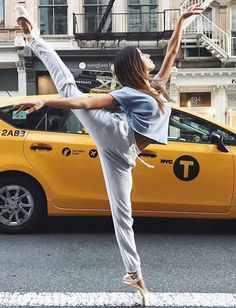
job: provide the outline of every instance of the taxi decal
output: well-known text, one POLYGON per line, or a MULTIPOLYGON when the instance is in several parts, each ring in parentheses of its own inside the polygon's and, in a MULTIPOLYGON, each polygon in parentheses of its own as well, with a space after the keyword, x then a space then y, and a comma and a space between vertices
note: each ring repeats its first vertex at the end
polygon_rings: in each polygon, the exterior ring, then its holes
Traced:
POLYGON ((72 154, 75 155, 80 155, 78 154, 83 153, 86 151, 82 150, 80 150, 74 149, 76 150, 72 150, 72 154))
POLYGON ((98 151, 95 149, 91 149, 89 152, 89 156, 92 158, 96 158, 98 154, 98 151))
POLYGON ((191 156, 185 155, 176 159, 173 166, 173 169, 175 176, 181 180, 186 181, 190 181, 194 179, 198 176, 200 168, 199 165, 198 161, 193 157, 191 156))
POLYGON ((160 162, 162 164, 173 164, 173 160, 167 159, 161 159, 160 162))
POLYGON ((65 156, 70 156, 71 154, 74 155, 80 155, 78 154, 83 153, 85 152, 84 150, 72 149, 71 149, 67 147, 66 147, 62 149, 62 155, 65 156))
POLYGON ((3 129, 1 132, 1 136, 5 136, 24 137, 26 133, 26 131, 22 130, 11 130, 3 129))
POLYGON ((66 147, 62 149, 62 155, 65 156, 69 156, 71 153, 71 149, 67 147, 66 147))

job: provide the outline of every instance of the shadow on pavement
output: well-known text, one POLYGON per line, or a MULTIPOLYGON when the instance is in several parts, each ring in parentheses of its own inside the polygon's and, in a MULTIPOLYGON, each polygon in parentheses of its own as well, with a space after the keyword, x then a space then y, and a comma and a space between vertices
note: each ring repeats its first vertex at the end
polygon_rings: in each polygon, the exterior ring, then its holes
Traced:
MULTIPOLYGON (((212 234, 214 235, 219 234, 236 235, 236 220, 204 219, 187 219, 165 218, 147 218, 134 217, 134 229, 136 233, 169 234, 212 234)), ((38 228, 35 232, 38 233, 108 233, 113 232, 113 225, 111 217, 48 217, 38 228)))

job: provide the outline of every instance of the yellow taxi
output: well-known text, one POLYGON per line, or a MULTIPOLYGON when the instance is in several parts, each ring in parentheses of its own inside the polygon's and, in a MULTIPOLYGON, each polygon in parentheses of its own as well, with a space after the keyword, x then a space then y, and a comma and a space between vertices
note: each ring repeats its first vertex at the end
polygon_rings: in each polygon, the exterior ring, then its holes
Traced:
MULTIPOLYGON (((102 216, 111 215, 97 150, 92 140, 70 110, 66 109, 58 109, 46 107, 25 117, 14 114, 13 103, 36 99, 37 97, 18 98, 1 98, 0 103, 0 147, 1 151, 0 170, 0 229, 5 232, 16 233, 29 231, 41 222, 45 215, 55 216, 70 215, 102 216)), ((173 104, 169 127, 169 138, 168 145, 151 144, 139 155, 148 163, 154 165, 155 169, 149 169, 138 160, 133 172, 134 183, 132 195, 134 216, 208 218, 236 218, 236 190, 235 186, 236 140, 236 130, 215 121, 181 109, 173 104)))

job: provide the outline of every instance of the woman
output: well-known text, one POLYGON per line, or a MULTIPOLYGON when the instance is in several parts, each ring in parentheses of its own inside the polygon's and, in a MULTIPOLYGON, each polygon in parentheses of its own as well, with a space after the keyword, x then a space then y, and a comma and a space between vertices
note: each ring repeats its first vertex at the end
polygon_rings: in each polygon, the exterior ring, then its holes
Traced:
POLYGON ((58 91, 65 98, 55 99, 47 99, 14 105, 18 112, 23 109, 29 114, 45 106, 60 108, 70 108, 85 127, 94 140, 98 150, 110 204, 116 237, 127 274, 123 278, 124 283, 132 286, 138 290, 142 299, 142 305, 145 305, 145 296, 147 292, 144 281, 142 277, 140 259, 136 249, 134 234, 132 227, 133 223, 131 204, 130 200, 132 187, 132 169, 135 165, 135 161, 139 153, 152 142, 167 143, 169 117, 171 112, 169 97, 164 88, 170 74, 171 69, 180 46, 181 37, 184 20, 190 16, 199 14, 203 11, 199 6, 194 5, 181 15, 178 21, 174 32, 168 44, 165 58, 158 74, 151 80, 149 73, 154 69, 154 65, 149 55, 143 53, 135 47, 127 47, 118 52, 114 66, 116 75, 123 88, 104 95, 90 97, 83 94, 77 89, 73 76, 52 48, 35 34, 37 28, 31 21, 25 9, 19 5, 16 9, 17 21, 30 44, 31 49, 41 60, 49 71, 58 91), (123 112, 112 114, 104 110, 103 107, 122 106, 123 112))

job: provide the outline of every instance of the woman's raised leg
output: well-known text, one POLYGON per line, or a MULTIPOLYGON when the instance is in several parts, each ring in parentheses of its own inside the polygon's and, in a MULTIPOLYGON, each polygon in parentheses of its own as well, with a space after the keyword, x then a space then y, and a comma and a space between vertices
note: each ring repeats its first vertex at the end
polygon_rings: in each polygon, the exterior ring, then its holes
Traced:
POLYGON ((31 42, 30 47, 36 56, 42 61, 49 72, 58 92, 62 96, 66 97, 84 95, 77 87, 73 76, 71 72, 63 62, 54 49, 46 42, 41 38, 36 38, 31 42))

